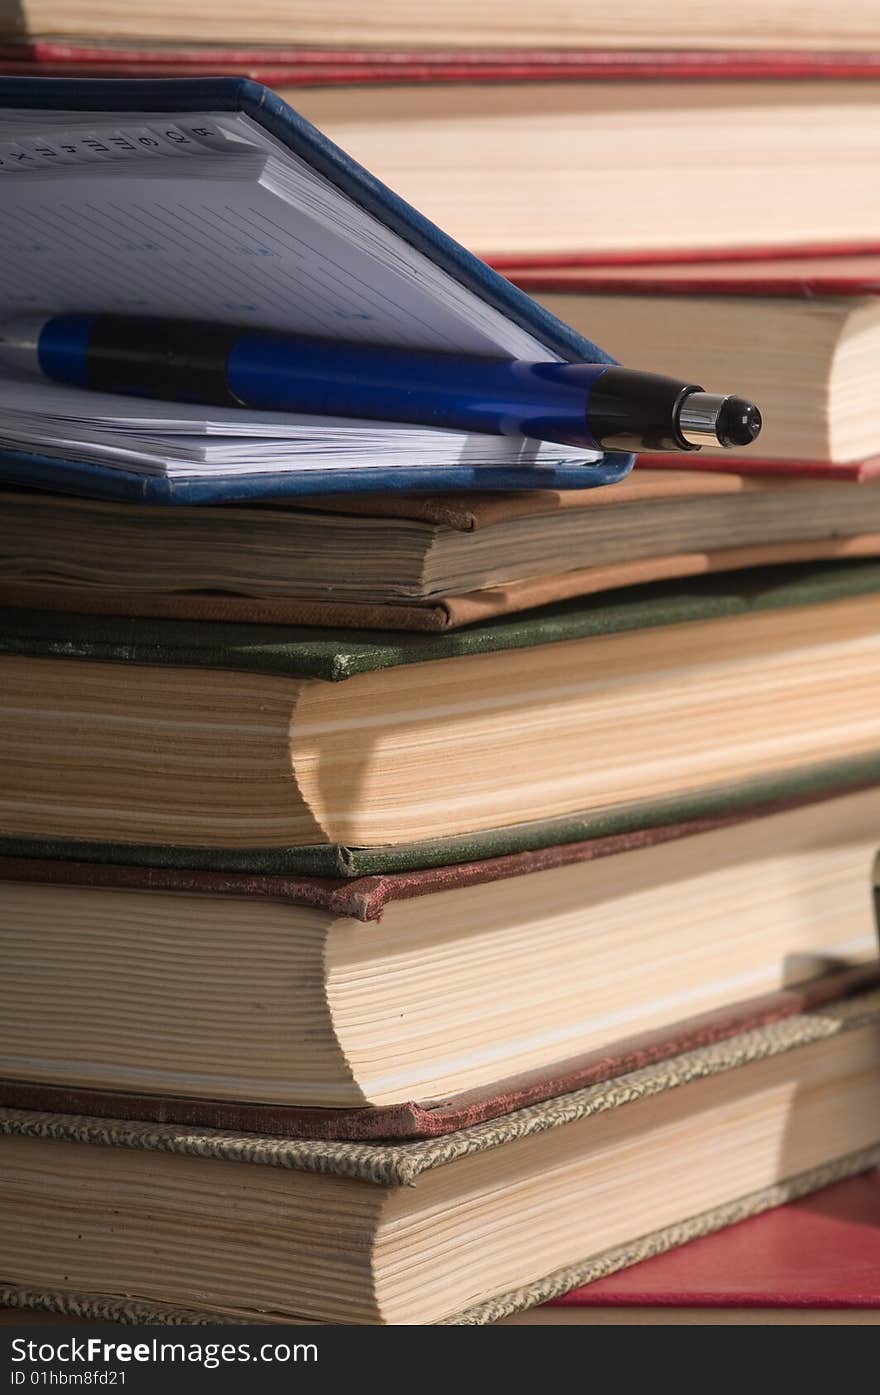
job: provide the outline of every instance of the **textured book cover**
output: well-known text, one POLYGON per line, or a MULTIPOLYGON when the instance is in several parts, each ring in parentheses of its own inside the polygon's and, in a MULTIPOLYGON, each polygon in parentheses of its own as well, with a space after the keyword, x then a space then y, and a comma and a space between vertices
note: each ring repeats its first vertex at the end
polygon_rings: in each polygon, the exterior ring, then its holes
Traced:
MULTIPOLYGON (((497 1119, 481 1121, 440 1137, 413 1142, 356 1142, 285 1139, 168 1124, 135 1122, 7 1108, 0 1109, 0 1133, 55 1143, 69 1141, 104 1148, 126 1148, 339 1177, 389 1189, 410 1186, 435 1169, 543 1133, 577 1124, 673 1090, 678 1091, 747 1066, 797 1053, 817 1043, 872 1026, 880 1019, 880 994, 876 990, 816 1008, 656 1062, 613 1079, 517 1109, 497 1119)), ((546 1274, 538 1280, 460 1311, 443 1321, 470 1325, 492 1322, 554 1298, 634 1264, 880 1164, 880 1144, 873 1143, 694 1214, 654 1232, 546 1274)), ((0 1304, 51 1309, 82 1316, 134 1322, 205 1322, 217 1319, 203 1312, 170 1308, 154 1301, 113 1298, 76 1291, 34 1290, 0 1276, 0 1304)))
POLYGON ((47 611, 9 609, 1 612, 0 653, 46 658, 205 668, 339 682, 359 674, 466 655, 532 648, 555 643, 830 602, 880 592, 880 562, 866 561, 772 568, 642 588, 636 595, 614 593, 598 602, 574 602, 545 608, 533 615, 487 623, 450 635, 424 636, 378 631, 315 630, 281 627, 214 624, 70 615, 47 611))

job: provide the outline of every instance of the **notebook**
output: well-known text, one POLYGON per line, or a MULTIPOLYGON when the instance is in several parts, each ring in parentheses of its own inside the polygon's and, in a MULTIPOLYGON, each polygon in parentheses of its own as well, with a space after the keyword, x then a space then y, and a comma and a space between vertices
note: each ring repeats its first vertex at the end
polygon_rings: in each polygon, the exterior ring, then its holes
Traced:
POLYGON ((880 1323, 880 1175, 875 1170, 834 1184, 810 1195, 633 1266, 506 1320, 511 1324, 686 1325, 709 1324, 855 1325, 880 1323))
POLYGON ((876 766, 880 727, 874 698, 880 665, 876 620, 880 566, 854 561, 715 577, 561 606, 440 635, 121 619, 7 609, 0 634, 0 739, 5 763, 0 822, 6 852, 233 870, 333 873, 437 865, 718 812, 794 781, 827 783, 829 768, 860 781, 876 766))
MULTIPOLYGON (((331 338, 496 357, 611 361, 600 350, 559 323, 416 214, 265 88, 242 79, 142 82, 6 78, 0 81, 0 171, 16 236, 8 242, 1 313, 9 320, 74 310, 175 316, 331 338)), ((5 382, 0 393, 0 479, 70 492, 153 502, 197 502, 359 488, 586 487, 624 475, 632 458, 497 437, 341 419, 294 419, 282 414, 158 405, 37 382, 5 382)))

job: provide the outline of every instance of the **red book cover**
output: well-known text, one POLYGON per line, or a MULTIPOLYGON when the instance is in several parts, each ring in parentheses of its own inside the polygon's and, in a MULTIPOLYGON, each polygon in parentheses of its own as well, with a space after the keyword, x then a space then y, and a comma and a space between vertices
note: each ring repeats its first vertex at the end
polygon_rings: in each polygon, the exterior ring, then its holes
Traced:
POLYGON ((688 79, 797 80, 801 79, 864 80, 880 75, 880 53, 853 52, 554 49, 364 49, 255 46, 141 45, 79 43, 60 40, 28 40, 0 45, 0 67, 3 71, 66 75, 83 74, 144 76, 189 72, 246 74, 267 84, 308 85, 323 83, 378 82, 569 81, 633 78, 641 80, 688 79))
POLYGON ((577 294, 793 296, 809 297, 875 295, 880 291, 880 241, 874 249, 754 249, 737 253, 655 253, 648 258, 636 252, 592 258, 564 258, 494 259, 492 263, 516 285, 532 294, 551 293, 577 294))
POLYGON ((820 479, 848 480, 854 483, 866 483, 880 478, 880 457, 873 457, 867 460, 840 464, 820 461, 800 461, 739 456, 732 458, 700 455, 696 459, 675 454, 647 453, 638 456, 638 466, 661 469, 695 469, 746 475, 820 479))
POLYGON ((552 1301, 547 1307, 607 1307, 880 1309, 880 1172, 875 1171, 831 1185, 801 1200, 757 1216, 616 1273, 552 1301))

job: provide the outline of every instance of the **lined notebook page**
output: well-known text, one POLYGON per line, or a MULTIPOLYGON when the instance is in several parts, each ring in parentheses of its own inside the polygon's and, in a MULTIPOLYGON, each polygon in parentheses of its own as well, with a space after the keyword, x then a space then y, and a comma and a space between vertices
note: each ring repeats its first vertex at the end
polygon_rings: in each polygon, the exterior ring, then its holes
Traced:
POLYGON ((122 121, 96 120, 94 114, 5 114, 0 122, 0 229, 5 253, 0 271, 0 306, 4 315, 72 310, 183 315, 330 337, 533 359, 557 357, 359 207, 309 166, 244 116, 131 117, 122 121))

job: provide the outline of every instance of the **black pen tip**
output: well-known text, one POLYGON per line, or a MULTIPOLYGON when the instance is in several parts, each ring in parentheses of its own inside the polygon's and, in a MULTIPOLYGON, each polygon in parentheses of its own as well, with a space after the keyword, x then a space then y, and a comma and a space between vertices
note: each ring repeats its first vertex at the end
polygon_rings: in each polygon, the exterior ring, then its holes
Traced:
POLYGON ((729 396, 724 402, 717 418, 715 429, 720 444, 726 447, 744 447, 752 443, 759 435, 762 427, 762 417, 758 407, 739 397, 729 396))

